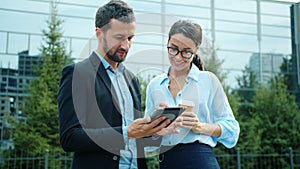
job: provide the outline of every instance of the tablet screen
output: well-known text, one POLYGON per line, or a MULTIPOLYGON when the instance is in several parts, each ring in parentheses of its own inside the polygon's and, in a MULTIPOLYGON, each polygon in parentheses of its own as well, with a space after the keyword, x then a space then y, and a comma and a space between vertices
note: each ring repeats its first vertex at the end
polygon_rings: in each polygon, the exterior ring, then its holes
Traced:
POLYGON ((170 119, 172 123, 185 109, 186 108, 180 107, 171 107, 169 108, 165 108, 162 114, 162 116, 166 116, 165 117, 170 119))
POLYGON ((151 116, 151 121, 152 121, 162 116, 166 116, 165 117, 170 119, 172 123, 184 110, 185 112, 185 108, 181 107, 169 107, 167 108, 162 108, 156 109, 152 115, 151 116))

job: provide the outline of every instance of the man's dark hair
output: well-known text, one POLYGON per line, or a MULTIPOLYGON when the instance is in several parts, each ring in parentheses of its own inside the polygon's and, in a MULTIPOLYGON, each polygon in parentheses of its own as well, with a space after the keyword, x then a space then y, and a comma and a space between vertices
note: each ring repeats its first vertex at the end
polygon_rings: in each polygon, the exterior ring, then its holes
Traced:
POLYGON ((100 8, 99 8, 96 14, 95 21, 95 26, 102 29, 102 31, 106 31, 109 27, 110 29, 110 21, 111 19, 115 19, 122 22, 131 23, 135 21, 135 18, 134 13, 132 8, 128 6, 128 4, 122 1, 118 0, 112 0, 100 8))

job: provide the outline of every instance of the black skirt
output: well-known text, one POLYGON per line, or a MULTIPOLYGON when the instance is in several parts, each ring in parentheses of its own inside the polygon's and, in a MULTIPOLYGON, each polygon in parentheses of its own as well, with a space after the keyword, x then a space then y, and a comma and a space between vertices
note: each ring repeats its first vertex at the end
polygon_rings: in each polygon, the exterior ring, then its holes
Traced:
POLYGON ((214 153, 211 146, 201 143, 197 142, 185 144, 179 144, 175 146, 162 146, 160 150, 160 154, 159 158, 160 162, 160 169, 220 169, 219 165, 217 161, 214 153))

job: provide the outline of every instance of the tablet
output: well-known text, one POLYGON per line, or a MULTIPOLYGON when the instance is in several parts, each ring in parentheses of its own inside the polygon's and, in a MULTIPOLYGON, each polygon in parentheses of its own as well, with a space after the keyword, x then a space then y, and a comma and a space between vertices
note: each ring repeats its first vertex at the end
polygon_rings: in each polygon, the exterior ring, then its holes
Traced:
POLYGON ((160 108, 155 110, 154 112, 151 116, 151 121, 153 121, 162 116, 164 116, 172 121, 169 123, 172 123, 181 113, 185 111, 186 108, 182 107, 169 107, 167 108, 160 108))

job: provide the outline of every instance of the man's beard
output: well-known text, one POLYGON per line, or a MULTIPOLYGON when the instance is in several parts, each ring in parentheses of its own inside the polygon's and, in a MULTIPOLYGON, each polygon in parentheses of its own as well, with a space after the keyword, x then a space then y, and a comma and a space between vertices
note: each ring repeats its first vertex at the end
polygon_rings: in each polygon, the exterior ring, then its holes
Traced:
POLYGON ((124 61, 126 57, 127 53, 124 49, 116 49, 114 52, 113 49, 108 47, 107 43, 106 38, 103 38, 104 46, 103 44, 104 52, 105 52, 107 57, 111 60, 115 62, 118 62, 119 63, 124 61), (124 57, 118 57, 117 54, 117 52, 120 50, 126 52, 124 57))

